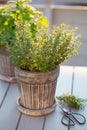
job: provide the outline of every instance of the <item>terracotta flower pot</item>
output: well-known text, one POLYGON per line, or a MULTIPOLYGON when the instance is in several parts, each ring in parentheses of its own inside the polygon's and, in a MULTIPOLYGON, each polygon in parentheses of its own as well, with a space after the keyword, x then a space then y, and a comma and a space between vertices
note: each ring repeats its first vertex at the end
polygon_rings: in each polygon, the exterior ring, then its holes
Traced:
POLYGON ((0 47, 0 79, 8 82, 13 82, 17 81, 15 80, 14 67, 13 65, 10 61, 10 59, 5 47, 0 47))
POLYGON ((56 68, 56 69, 50 72, 46 73, 36 72, 32 73, 27 71, 19 70, 15 69, 15 74, 19 85, 20 95, 20 96, 17 101, 18 109, 25 114, 31 115, 34 116, 38 116, 48 114, 55 110, 56 104, 57 106, 57 102, 55 98, 55 94, 57 79, 59 75, 59 68, 56 68))

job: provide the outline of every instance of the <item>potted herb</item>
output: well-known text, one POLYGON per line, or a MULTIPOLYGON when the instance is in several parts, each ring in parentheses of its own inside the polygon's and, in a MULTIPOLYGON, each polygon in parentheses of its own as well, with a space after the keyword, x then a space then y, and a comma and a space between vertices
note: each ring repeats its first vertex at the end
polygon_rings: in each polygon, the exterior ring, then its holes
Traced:
POLYGON ((57 27, 54 27, 51 33, 52 34, 48 34, 48 30, 47 27, 48 27, 46 18, 39 12, 30 6, 24 4, 25 0, 21 1, 19 0, 15 3, 17 15, 15 18, 15 35, 12 39, 13 43, 15 42, 15 44, 8 44, 7 46, 10 56, 12 63, 16 66, 15 73, 19 85, 20 95, 20 99, 19 97, 17 101, 18 109, 25 114, 37 116, 38 115, 43 115, 53 112, 57 104, 57 102, 55 98, 55 94, 57 79, 59 75, 59 68, 61 63, 69 58, 73 57, 78 51, 81 43, 80 44, 79 36, 75 34, 76 30, 76 28, 71 28, 71 26, 63 24, 57 27))
POLYGON ((58 100, 66 107, 67 107, 78 110, 84 108, 84 105, 87 101, 87 99, 80 98, 76 96, 69 93, 65 93, 65 94, 58 96, 57 97, 58 100))
POLYGON ((13 20, 12 16, 8 15, 7 11, 11 9, 11 6, 9 5, 2 5, 0 8, 0 79, 5 81, 12 82, 16 81, 15 78, 14 70, 14 66, 13 65, 10 61, 9 55, 6 49, 6 45, 7 43, 12 44, 11 41, 11 37, 14 37, 14 28, 15 30, 14 23, 14 18, 13 20))

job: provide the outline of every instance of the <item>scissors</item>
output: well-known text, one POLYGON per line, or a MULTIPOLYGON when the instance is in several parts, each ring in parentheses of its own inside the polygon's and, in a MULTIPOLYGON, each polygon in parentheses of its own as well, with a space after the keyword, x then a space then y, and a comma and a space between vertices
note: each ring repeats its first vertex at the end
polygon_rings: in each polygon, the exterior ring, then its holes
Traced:
POLYGON ((61 123, 67 126, 74 126, 75 124, 76 121, 79 125, 82 125, 86 123, 86 119, 82 114, 71 112, 69 112, 66 108, 59 105, 60 108, 64 114, 64 115, 61 120, 61 123), (67 121, 69 122, 66 122, 67 121))

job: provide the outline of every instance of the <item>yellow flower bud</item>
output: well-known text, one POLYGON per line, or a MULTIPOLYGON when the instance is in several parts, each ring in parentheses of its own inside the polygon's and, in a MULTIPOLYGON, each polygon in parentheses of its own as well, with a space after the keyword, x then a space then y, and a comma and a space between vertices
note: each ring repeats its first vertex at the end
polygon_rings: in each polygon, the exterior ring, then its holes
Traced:
POLYGON ((16 13, 19 14, 20 12, 20 10, 17 10, 16 13))
POLYGON ((7 20, 6 22, 5 20, 4 25, 7 26, 8 24, 7 20))

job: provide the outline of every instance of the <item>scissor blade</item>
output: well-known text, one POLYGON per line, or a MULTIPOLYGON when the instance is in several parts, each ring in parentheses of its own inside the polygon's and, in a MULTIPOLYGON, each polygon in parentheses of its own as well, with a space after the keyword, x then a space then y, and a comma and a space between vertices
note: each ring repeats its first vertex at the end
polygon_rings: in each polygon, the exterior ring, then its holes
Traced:
POLYGON ((64 107, 60 105, 59 106, 59 107, 63 112, 64 113, 68 115, 68 110, 64 107))

